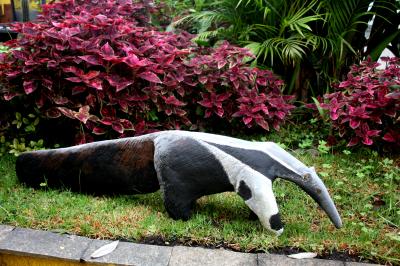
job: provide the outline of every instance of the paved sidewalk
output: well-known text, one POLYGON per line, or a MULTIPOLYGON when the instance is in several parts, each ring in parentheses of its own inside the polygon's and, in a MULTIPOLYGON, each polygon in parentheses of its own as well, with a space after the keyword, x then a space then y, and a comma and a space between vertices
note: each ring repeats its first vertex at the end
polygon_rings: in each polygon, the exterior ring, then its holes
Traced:
POLYGON ((143 266, 179 266, 183 265, 188 266, 252 266, 273 265, 292 266, 290 265, 339 266, 353 266, 372 265, 360 263, 329 260, 313 259, 292 259, 283 255, 261 254, 255 254, 235 252, 222 249, 209 249, 194 247, 174 246, 174 247, 129 243, 130 242, 120 242, 116 249, 112 253, 96 259, 90 259, 91 254, 100 247, 112 241, 105 240, 95 240, 83 237, 72 235, 65 235, 44 231, 11 227, 13 226, 0 225, 0 265, 18 265, 15 261, 16 258, 39 258, 45 265, 44 261, 48 260, 47 265, 52 265, 56 260, 60 260, 64 261, 62 265, 75 265, 83 263, 99 265, 104 264, 128 265, 143 266), (9 261, 14 260, 14 263, 9 261))

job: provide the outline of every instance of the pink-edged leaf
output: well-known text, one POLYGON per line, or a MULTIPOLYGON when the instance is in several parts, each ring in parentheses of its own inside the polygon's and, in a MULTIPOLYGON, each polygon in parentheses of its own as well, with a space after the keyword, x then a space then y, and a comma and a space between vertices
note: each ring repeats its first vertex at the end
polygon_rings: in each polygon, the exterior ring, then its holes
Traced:
POLYGON ((85 113, 76 113, 74 117, 77 118, 77 119, 85 124, 86 124, 87 120, 89 119, 89 115, 85 113))
POLYGON ((172 55, 166 56, 166 58, 164 60, 164 64, 168 65, 172 63, 173 62, 175 58, 175 54, 170 54, 172 55))
POLYGON ((391 117, 395 117, 396 115, 396 110, 393 108, 388 108, 384 110, 384 114, 391 117))
POLYGON ((24 81, 23 83, 23 87, 26 94, 30 94, 36 90, 37 86, 35 82, 33 81, 24 81))
POLYGON ((207 84, 208 79, 207 76, 200 76, 198 79, 200 83, 204 85, 206 82, 207 84))
POLYGON ((102 66, 103 65, 103 61, 102 60, 99 56, 95 55, 87 55, 83 56, 79 56, 79 58, 88 63, 92 65, 98 65, 102 66))
POLYGON ((114 122, 112 125, 112 129, 121 134, 124 132, 124 129, 121 123, 117 122, 114 122))
POLYGON ((130 121, 126 119, 120 119, 120 123, 121 123, 125 131, 126 130, 133 130, 134 128, 134 127, 131 121, 130 121))
POLYGON ((378 124, 382 124, 382 120, 381 119, 379 116, 371 116, 370 119, 374 122, 378 124))
POLYGON ((46 88, 50 90, 52 89, 53 81, 44 78, 42 81, 42 85, 46 88))
POLYGON ((128 111, 128 102, 124 100, 119 100, 118 103, 121 109, 121 111, 122 111, 126 113, 128 113, 129 109, 128 111))
POLYGON ((200 101, 198 101, 199 104, 207 108, 212 108, 213 106, 212 102, 207 99, 200 101))
POLYGON ((101 135, 106 133, 108 131, 104 128, 100 127, 96 127, 94 128, 93 128, 92 132, 96 135, 101 135))
POLYGON ((176 97, 172 95, 166 98, 164 96, 165 103, 169 105, 180 106, 185 106, 186 104, 182 102, 177 99, 176 98, 176 97))
POLYGON ((389 93, 386 95, 384 96, 387 98, 393 99, 395 100, 399 100, 400 98, 400 91, 396 91, 389 93))
POLYGON ((273 128, 277 131, 281 130, 280 129, 280 125, 278 121, 276 119, 273 123, 273 128))
POLYGON ((51 60, 47 62, 47 67, 49 68, 53 68, 58 67, 59 63, 58 62, 54 60, 51 60))
POLYGON ((383 137, 383 141, 384 140, 388 142, 392 142, 392 143, 396 142, 396 141, 395 137, 390 133, 392 132, 390 132, 386 133, 383 137))
POLYGON ((107 41, 101 48, 100 50, 102 55, 109 56, 114 56, 114 51, 113 49, 107 41))
POLYGON ((66 45, 60 44, 57 43, 55 46, 56 49, 60 51, 63 51, 68 48, 66 45))
POLYGON ((90 107, 91 106, 86 105, 79 108, 79 113, 89 113, 90 107))
POLYGON ((59 105, 64 105, 69 102, 68 98, 67 97, 57 96, 52 98, 54 102, 55 103, 59 105))
POLYGON ((74 111, 64 107, 57 107, 58 110, 64 115, 69 118, 74 119, 75 119, 75 113, 74 111))
POLYGON ((88 120, 91 121, 96 122, 96 123, 100 121, 100 120, 97 116, 93 115, 90 115, 88 120))
POLYGON ((337 120, 339 118, 339 114, 336 112, 330 112, 330 116, 333 121, 337 120))
POLYGON ((127 78, 119 76, 120 75, 109 75, 111 76, 106 76, 106 80, 108 81, 111 86, 115 87, 117 92, 118 92, 124 89, 130 85, 133 84, 134 81, 132 80, 128 80, 127 78))
POLYGON ((132 95, 128 97, 127 100, 130 101, 145 101, 149 99, 150 97, 147 95, 132 95))
POLYGON ((224 113, 224 109, 222 108, 217 108, 215 111, 215 112, 219 117, 223 117, 224 113))
POLYGON ((20 70, 16 70, 14 71, 6 72, 6 76, 9 78, 13 78, 18 76, 22 74, 22 71, 20 70))
POLYGON ((84 74, 83 74, 80 76, 81 78, 86 80, 90 80, 99 76, 100 75, 100 71, 89 71, 88 73, 84 74))
POLYGON ((138 75, 141 78, 146 80, 150 82, 158 83, 162 83, 162 82, 156 74, 150 71, 145 71, 147 72, 143 72, 138 75))
POLYGON ((382 130, 368 130, 367 132, 367 136, 370 137, 378 136, 381 131, 382 130))
POLYGON ((146 59, 142 60, 138 60, 140 59, 134 54, 131 54, 121 60, 129 66, 135 68, 142 67, 146 66, 150 64, 146 59))
POLYGON ((17 93, 7 92, 9 93, 5 93, 4 95, 4 99, 7 101, 11 101, 10 100, 17 96, 17 93))
POLYGON ((361 122, 360 120, 356 119, 350 119, 350 123, 349 124, 352 129, 355 129, 359 127, 361 122))
POLYGON ((11 50, 11 55, 12 53, 13 57, 18 59, 24 61, 28 60, 29 57, 27 52, 19 50, 11 50))
POLYGON ((355 136, 356 137, 352 137, 350 141, 347 145, 349 147, 357 145, 359 142, 359 138, 355 136))
POLYGON ((267 78, 263 77, 258 77, 256 80, 257 84, 261 85, 262 86, 266 86, 267 84, 267 78))
POLYGON ((245 125, 248 125, 252 122, 253 118, 251 117, 246 116, 248 117, 243 117, 243 121, 245 125))
POLYGON ((100 79, 94 78, 96 79, 89 80, 85 80, 85 83, 90 87, 94 88, 98 90, 102 90, 103 89, 102 84, 102 80, 100 79))
POLYGON ((78 112, 75 113, 74 116, 76 118, 80 121, 86 124, 86 123, 90 116, 89 112, 90 108, 90 107, 86 105, 86 106, 81 107, 78 112))
POLYGON ((238 89, 240 85, 239 80, 235 79, 234 81, 233 79, 233 84, 236 90, 237 89, 238 89))
POLYGON ((181 117, 183 117, 187 114, 186 111, 185 111, 182 109, 178 108, 174 108, 175 110, 175 114, 181 117))
POLYGON ((172 113, 172 109, 168 108, 163 111, 169 116, 172 115, 173 111, 172 113))
POLYGON ((264 129, 268 131, 269 131, 269 125, 267 121, 266 122, 264 118, 256 118, 255 120, 257 124, 263 128, 264 129))
POLYGON ((99 122, 105 125, 112 125, 114 120, 113 120, 110 118, 104 118, 99 121, 99 122))
POLYGON ((61 116, 61 115, 60 111, 55 108, 52 108, 45 111, 45 113, 46 117, 51 118, 57 118, 61 116))
POLYGON ((69 77, 64 79, 66 79, 66 80, 76 83, 82 82, 82 79, 78 77, 69 77))
POLYGON ((72 88, 72 95, 76 95, 85 91, 86 91, 87 87, 83 86, 76 86, 72 88))
POLYGON ((362 141, 362 143, 369 146, 373 144, 373 140, 372 139, 368 137, 364 137, 362 141))
POLYGON ((227 63, 227 61, 225 60, 219 60, 217 63, 217 68, 220 69, 224 67, 227 63))
POLYGON ((220 102, 227 100, 231 95, 231 93, 227 92, 226 93, 222 93, 218 95, 217 96, 217 101, 221 101, 220 102))
POLYGON ((43 107, 47 99, 45 98, 47 98, 44 94, 40 94, 39 97, 38 96, 35 100, 35 103, 36 105, 39 109, 43 107))
POLYGON ((275 116, 279 117, 278 118, 283 120, 286 115, 286 113, 281 111, 277 111, 275 114, 275 116))

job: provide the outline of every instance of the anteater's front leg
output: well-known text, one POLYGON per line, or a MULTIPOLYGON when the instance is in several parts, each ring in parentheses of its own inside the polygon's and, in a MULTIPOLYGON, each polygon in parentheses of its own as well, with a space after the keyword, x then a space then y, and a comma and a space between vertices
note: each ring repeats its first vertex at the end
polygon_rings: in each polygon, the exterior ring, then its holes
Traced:
POLYGON ((161 136, 155 139, 155 152, 154 163, 163 196, 165 207, 170 216, 174 219, 181 219, 186 220, 190 218, 192 207, 197 199, 205 195, 234 190, 221 164, 203 143, 192 138, 172 134, 161 136))

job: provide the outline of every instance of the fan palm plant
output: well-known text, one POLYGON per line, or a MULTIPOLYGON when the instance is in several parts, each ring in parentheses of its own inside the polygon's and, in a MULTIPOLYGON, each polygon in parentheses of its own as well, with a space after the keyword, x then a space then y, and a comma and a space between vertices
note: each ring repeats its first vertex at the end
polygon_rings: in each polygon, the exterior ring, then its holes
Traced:
POLYGON ((324 60, 320 61, 322 72, 329 80, 335 80, 343 78, 344 73, 348 73, 348 67, 370 55, 374 61, 378 59, 384 49, 394 40, 400 36, 399 25, 400 14, 395 11, 399 9, 399 2, 396 0, 376 0, 378 1, 364 0, 341 1, 335 0, 322 0, 321 4, 327 13, 326 24, 323 26, 325 38, 332 44, 332 50, 325 54, 324 60))
MULTIPOLYGON (((218 0, 197 0, 194 4, 193 12, 177 20, 174 24, 178 26, 187 23, 195 27, 198 34, 196 40, 204 42, 225 39, 248 48, 257 56, 254 63, 272 69, 287 81, 286 93, 295 93, 303 99, 314 94, 321 94, 325 92, 331 82, 339 79, 347 72, 350 65, 362 59, 366 54, 379 54, 385 46, 399 38, 398 22, 400 14, 395 11, 399 9, 397 0, 351 0, 345 1, 335 0, 218 0), (365 34, 372 20, 373 24, 369 38, 365 34)), ((396 45, 392 45, 394 50, 400 50, 396 45)))

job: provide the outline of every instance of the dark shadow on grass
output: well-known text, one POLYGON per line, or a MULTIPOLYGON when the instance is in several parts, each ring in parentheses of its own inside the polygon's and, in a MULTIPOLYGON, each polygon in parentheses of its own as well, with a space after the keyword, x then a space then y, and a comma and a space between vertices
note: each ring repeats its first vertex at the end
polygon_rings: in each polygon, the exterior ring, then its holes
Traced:
MULTIPOLYGON (((196 215, 200 215, 210 217, 212 220, 214 225, 219 226, 225 222, 234 221, 253 221, 258 219, 243 203, 238 206, 235 204, 230 204, 229 200, 217 199, 213 199, 209 196, 205 196, 205 200, 203 199, 195 204, 193 209, 191 219, 196 215)), ((160 191, 146 194, 124 195, 100 194, 87 193, 74 191, 68 188, 60 189, 61 188, 54 189, 44 186, 45 187, 35 188, 35 190, 42 191, 49 191, 61 193, 69 193, 74 196, 78 196, 82 195, 90 197, 116 201, 120 207, 144 206, 148 207, 155 212, 161 212, 167 217, 169 217, 164 207, 162 196, 160 191)), ((31 188, 27 186, 23 185, 25 188, 31 188)))

